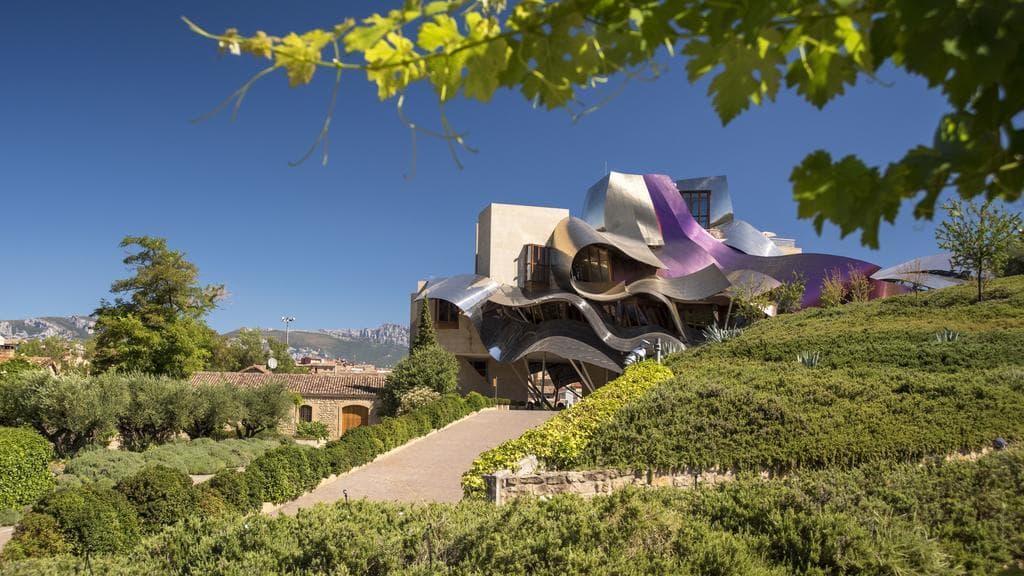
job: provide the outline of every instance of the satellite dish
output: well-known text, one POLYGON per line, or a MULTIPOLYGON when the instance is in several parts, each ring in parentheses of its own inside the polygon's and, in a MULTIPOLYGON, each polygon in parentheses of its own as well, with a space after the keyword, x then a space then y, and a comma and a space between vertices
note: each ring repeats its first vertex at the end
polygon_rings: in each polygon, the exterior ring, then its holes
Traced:
POLYGON ((267 365, 269 369, 273 370, 277 368, 278 364, 278 362, 275 357, 270 357, 267 361, 267 365))

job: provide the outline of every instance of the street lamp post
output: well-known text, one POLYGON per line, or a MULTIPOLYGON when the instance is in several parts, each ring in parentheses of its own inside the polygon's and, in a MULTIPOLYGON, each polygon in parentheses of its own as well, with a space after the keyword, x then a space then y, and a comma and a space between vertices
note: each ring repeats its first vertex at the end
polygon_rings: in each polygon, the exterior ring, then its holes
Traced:
POLYGON ((281 321, 285 324, 286 338, 286 348, 290 348, 289 333, 289 327, 290 323, 296 320, 294 317, 286 316, 282 316, 281 321))

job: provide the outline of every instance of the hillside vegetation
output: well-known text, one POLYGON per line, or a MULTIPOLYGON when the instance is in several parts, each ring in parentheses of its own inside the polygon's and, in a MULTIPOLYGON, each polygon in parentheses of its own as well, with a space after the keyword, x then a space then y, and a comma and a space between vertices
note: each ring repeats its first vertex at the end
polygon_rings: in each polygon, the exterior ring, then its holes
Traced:
POLYGON ((970 286, 825 309, 814 309, 757 323, 737 338, 675 355, 667 363, 677 377, 652 388, 646 395, 623 408, 592 438, 580 460, 583 467, 610 466, 673 469, 722 467, 740 470, 848 467, 871 461, 914 461, 930 456, 982 449, 1001 437, 1013 443, 1024 438, 1024 277, 993 281, 984 303, 973 303, 970 286), (819 352, 818 366, 808 367, 796 360, 801 352, 819 352), (960 333, 956 341, 940 341, 935 335, 946 328, 960 333))

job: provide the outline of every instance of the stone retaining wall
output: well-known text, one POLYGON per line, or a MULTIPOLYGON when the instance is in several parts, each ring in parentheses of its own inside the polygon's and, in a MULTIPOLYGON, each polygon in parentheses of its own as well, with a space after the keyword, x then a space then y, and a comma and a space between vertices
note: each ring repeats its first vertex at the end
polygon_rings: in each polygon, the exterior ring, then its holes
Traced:
MULTIPOLYGON (((502 470, 484 477, 488 499, 498 505, 520 496, 540 497, 564 493, 577 494, 583 496, 606 495, 627 486, 690 488, 704 484, 717 484, 735 480, 734 472, 716 469, 703 471, 687 470, 679 472, 661 471, 640 471, 607 469, 587 471, 551 471, 529 472, 516 474, 508 470, 502 470)), ((769 473, 765 470, 760 476, 768 479, 769 473)))
MULTIPOLYGON (((651 470, 644 471, 607 469, 586 471, 537 471, 537 458, 529 455, 517 464, 517 474, 505 469, 484 477, 488 500, 496 504, 501 504, 520 496, 541 497, 565 493, 577 494, 586 497, 598 495, 607 495, 626 486, 667 487, 690 489, 700 485, 713 485, 735 480, 736 474, 732 471, 716 469, 704 470, 665 471, 651 470)), ((975 460, 992 451, 991 446, 977 451, 958 452, 937 457, 943 461, 975 460)), ((763 479, 769 479, 775 475, 763 469, 758 475, 763 479)), ((933 457, 922 459, 921 464, 937 459, 933 457)))

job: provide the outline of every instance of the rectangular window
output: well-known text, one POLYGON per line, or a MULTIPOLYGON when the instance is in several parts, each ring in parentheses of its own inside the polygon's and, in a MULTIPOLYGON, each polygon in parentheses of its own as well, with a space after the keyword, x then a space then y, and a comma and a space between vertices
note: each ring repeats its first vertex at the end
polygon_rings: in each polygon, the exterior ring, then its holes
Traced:
POLYGON ((458 329, 459 309, 453 304, 445 300, 435 299, 431 301, 434 305, 434 324, 437 329, 458 329))
POLYGON ((531 244, 524 246, 524 287, 529 288, 536 288, 547 287, 549 283, 550 267, 549 250, 548 246, 531 244))
POLYGON ((702 227, 706 229, 710 228, 710 191, 702 190, 696 191, 681 191, 681 194, 686 203, 691 214, 694 218, 702 227))

